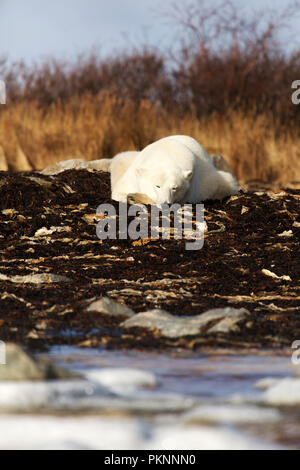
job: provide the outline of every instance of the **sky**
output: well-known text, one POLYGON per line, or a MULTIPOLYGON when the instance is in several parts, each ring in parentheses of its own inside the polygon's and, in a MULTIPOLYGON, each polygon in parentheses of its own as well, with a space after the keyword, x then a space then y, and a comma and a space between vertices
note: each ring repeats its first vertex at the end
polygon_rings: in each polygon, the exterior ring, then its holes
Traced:
MULTIPOLYGON (((163 39, 165 32, 163 28, 155 27, 153 11, 158 0, 52 0, 0 0, 0 55, 8 55, 11 60, 23 59, 27 61, 36 60, 49 56, 55 56, 61 58, 68 58, 94 48, 101 48, 104 52, 124 47, 127 43, 138 44, 146 41, 158 45, 163 39)), ((172 1, 164 0, 165 4, 172 1)))
MULTIPOLYGON (((131 46, 145 43, 160 46, 168 43, 171 38, 172 28, 166 27, 165 22, 160 16, 162 6, 166 9, 174 0, 46 0, 0 0, 0 57, 4 55, 13 61, 22 59, 29 63, 33 61, 37 62, 50 56, 63 59, 75 58, 79 54, 99 49, 105 54, 131 46)), ((253 7, 274 4, 271 0, 233 0, 253 7)), ((293 21, 291 27, 296 32, 300 27, 300 19, 293 21)), ((281 6, 288 0, 275 0, 281 6)))

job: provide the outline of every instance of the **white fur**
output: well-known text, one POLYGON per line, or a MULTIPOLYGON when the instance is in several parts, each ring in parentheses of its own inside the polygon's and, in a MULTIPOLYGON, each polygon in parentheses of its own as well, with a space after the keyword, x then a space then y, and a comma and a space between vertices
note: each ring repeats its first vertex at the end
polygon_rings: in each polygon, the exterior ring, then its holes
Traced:
POLYGON ((209 156, 196 140, 190 137, 178 135, 179 136, 170 136, 159 140, 147 146, 140 152, 125 152, 114 157, 110 167, 111 172, 112 198, 119 201, 126 201, 128 195, 134 193, 145 194, 157 204, 167 203, 171 204, 175 202, 182 203, 197 203, 209 199, 220 199, 237 193, 239 188, 235 179, 230 173, 216 170, 209 156))
POLYGON ((110 164, 111 182, 111 186, 112 188, 116 187, 117 182, 125 173, 136 157, 139 153, 138 151, 128 151, 117 154, 113 157, 110 164))

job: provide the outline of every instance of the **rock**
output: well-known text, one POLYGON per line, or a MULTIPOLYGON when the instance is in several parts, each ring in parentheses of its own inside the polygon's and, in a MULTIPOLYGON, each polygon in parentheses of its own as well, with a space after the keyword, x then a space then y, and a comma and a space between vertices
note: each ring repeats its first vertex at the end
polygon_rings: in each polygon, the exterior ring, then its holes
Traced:
POLYGON ((25 275, 20 275, 8 276, 0 273, 0 281, 7 281, 15 283, 23 283, 27 284, 28 283, 39 284, 44 283, 65 282, 71 282, 69 281, 71 280, 64 276, 49 273, 45 273, 25 275))
POLYGON ((165 311, 157 309, 137 314, 133 317, 120 324, 125 328, 136 327, 143 327, 151 329, 159 329, 164 337, 175 338, 191 335, 196 335, 205 331, 205 333, 228 333, 238 329, 238 323, 248 317, 249 313, 245 308, 236 309, 229 307, 210 310, 202 314, 191 317, 180 317, 172 315, 165 311), (212 322, 218 322, 209 328, 209 325, 212 322))
POLYGON ((280 382, 282 380, 279 378, 278 378, 269 377, 258 380, 255 384, 255 388, 259 389, 260 390, 266 390, 272 386, 280 382))
POLYGON ((41 173, 45 175, 56 175, 64 171, 71 169, 82 169, 86 168, 86 162, 82 159, 68 159, 70 160, 66 160, 58 162, 53 165, 42 170, 41 173))
POLYGON ((111 159, 103 158, 104 159, 100 159, 87 162, 87 168, 99 171, 110 172, 110 167, 111 159))
POLYGON ((113 392, 98 384, 94 384, 81 379, 70 380, 70 376, 67 380, 39 380, 0 381, 0 410, 11 411, 20 411, 27 412, 44 409, 45 410, 76 411, 90 409, 99 406, 104 408, 109 402, 108 398, 115 398, 116 396, 113 392))
POLYGON ((68 160, 60 161, 51 166, 44 169, 39 173, 46 175, 56 175, 64 171, 72 169, 91 169, 99 171, 104 171, 109 172, 110 163, 111 159, 100 159, 92 161, 86 161, 82 159, 70 159, 68 160))
MULTIPOLYGON (((0 446, 1 450, 13 450, 17 448, 21 450, 102 450, 104 451, 116 449, 127 451, 143 448, 144 443, 148 441, 151 435, 151 428, 143 421, 137 418, 133 418, 121 415, 112 417, 94 415, 86 416, 61 416, 57 414, 51 415, 47 414, 43 415, 4 415, 0 416, 0 426, 6 432, 1 432, 0 439, 0 446)), ((110 457, 112 465, 114 465, 113 459, 110 457)))
POLYGON ((277 410, 265 408, 253 405, 214 404, 208 405, 204 405, 196 407, 185 413, 182 418, 184 423, 189 424, 210 423, 230 425, 239 424, 256 424, 261 423, 261 424, 277 422, 281 420, 281 415, 277 410))
POLYGON ((56 233, 67 232, 71 232, 72 230, 72 228, 68 226, 61 226, 55 227, 57 226, 51 226, 49 230, 45 227, 43 227, 39 229, 35 232, 34 237, 41 237, 48 236, 52 234, 58 232, 56 233))
POLYGON ((269 444, 242 431, 224 427, 202 426, 191 426, 165 425, 157 427, 153 434, 152 439, 146 449, 165 451, 172 450, 232 450, 273 450, 280 449, 280 445, 269 444))
MULTIPOLYGON (((135 379, 136 386, 128 387, 133 377, 126 382, 126 377, 120 381, 112 380, 112 375, 104 377, 100 380, 91 373, 91 380, 80 379, 68 380, 26 380, 22 379, 18 381, 9 380, 0 382, 0 411, 24 411, 28 412, 43 409, 49 411, 60 410, 66 412, 98 410, 118 412, 163 413, 186 411, 195 406, 195 400, 188 396, 172 393, 146 390, 138 387, 135 379), (102 381, 110 382, 111 386, 105 386, 102 381)), ((140 384, 153 383, 144 377, 139 379, 140 384)), ((127 369, 123 369, 123 373, 125 376, 127 369)))
POLYGON ((118 303, 114 301, 107 297, 102 297, 97 300, 95 300, 88 306, 87 311, 94 311, 105 314, 113 316, 124 316, 128 318, 133 316, 135 314, 133 310, 126 306, 118 303))
MULTIPOLYGON (((245 319, 247 314, 249 314, 248 310, 242 309, 231 309, 230 307, 230 310, 229 315, 225 317, 215 325, 208 330, 209 333, 228 333, 234 331, 238 331, 239 329, 238 323, 243 319, 245 319), (245 313, 240 311, 245 310, 245 313), (232 311, 235 310, 235 312, 232 311)), ((219 309, 222 310, 224 309, 219 309)))
MULTIPOLYGON (((279 445, 266 443, 260 436, 253 437, 244 431, 206 426, 193 427, 179 426, 170 420, 167 424, 156 423, 152 420, 124 415, 108 416, 96 414, 85 416, 78 415, 72 416, 62 416, 57 413, 53 415, 46 414, 42 415, 0 415, 0 427, 5 431, 0 434, 0 449, 5 450, 15 450, 17 442, 17 449, 26 450, 103 450, 106 457, 106 463, 125 468, 140 468, 132 460, 130 465, 129 458, 131 450, 166 450, 166 458, 171 460, 174 456, 174 463, 181 458, 180 454, 171 454, 169 449, 176 450, 229 450, 278 449, 279 445), (127 451, 120 455, 115 453, 115 449, 127 451), (108 455, 108 450, 112 451, 108 455)), ((192 466, 194 451, 181 455, 192 466)), ((158 454, 158 458, 163 461, 163 455, 158 454)))
POLYGON ((42 358, 35 358, 26 352, 19 346, 13 343, 7 343, 5 349, 5 364, 0 365, 0 381, 42 380, 47 379, 57 379, 78 377, 78 376, 62 368, 56 366, 46 359, 42 358))
POLYGON ((285 378, 277 381, 269 386, 266 391, 262 395, 260 400, 263 404, 275 406, 300 406, 300 378, 285 378))
POLYGON ((113 391, 121 394, 130 392, 140 388, 154 388, 156 385, 156 379, 155 375, 149 372, 135 369, 125 368, 105 368, 103 369, 95 369, 86 373, 86 378, 91 381, 99 383, 104 386, 109 387, 113 391))

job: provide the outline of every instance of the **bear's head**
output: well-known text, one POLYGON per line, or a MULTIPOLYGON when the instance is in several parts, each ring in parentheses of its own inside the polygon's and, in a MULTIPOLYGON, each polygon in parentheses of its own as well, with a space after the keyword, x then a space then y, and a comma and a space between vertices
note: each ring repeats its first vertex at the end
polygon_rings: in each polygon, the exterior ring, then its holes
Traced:
POLYGON ((170 172, 161 171, 147 168, 137 168, 136 173, 141 193, 145 194, 157 204, 159 205, 164 204, 172 204, 181 201, 189 189, 191 179, 193 175, 193 170, 183 170, 179 168, 170 170, 170 172))

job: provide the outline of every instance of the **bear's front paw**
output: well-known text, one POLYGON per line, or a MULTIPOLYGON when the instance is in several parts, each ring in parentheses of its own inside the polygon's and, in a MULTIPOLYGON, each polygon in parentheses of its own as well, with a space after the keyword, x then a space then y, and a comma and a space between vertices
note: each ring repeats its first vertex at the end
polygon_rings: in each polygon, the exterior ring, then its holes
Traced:
POLYGON ((118 193, 113 193, 112 196, 112 200, 114 200, 120 202, 126 203, 127 201, 127 196, 126 194, 118 193))
POLYGON ((145 204, 154 205, 155 203, 152 199, 147 196, 147 195, 139 193, 131 193, 133 194, 128 194, 127 199, 128 203, 131 204, 145 204))

